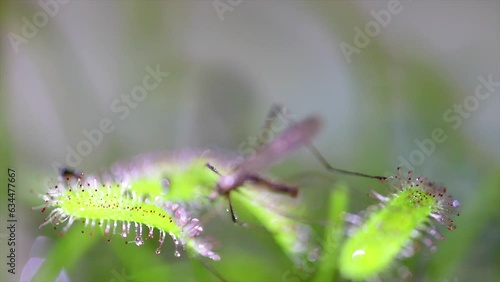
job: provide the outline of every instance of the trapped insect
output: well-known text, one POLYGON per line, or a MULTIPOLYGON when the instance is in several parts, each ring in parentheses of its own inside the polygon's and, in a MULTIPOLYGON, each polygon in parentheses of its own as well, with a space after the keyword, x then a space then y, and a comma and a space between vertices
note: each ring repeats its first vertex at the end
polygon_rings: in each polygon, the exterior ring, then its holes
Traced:
MULTIPOLYGON (((215 167, 208 162, 206 166, 220 176, 215 189, 210 195, 210 199, 214 200, 219 196, 224 196, 228 199, 232 220, 236 222, 237 218, 232 205, 230 193, 247 182, 270 189, 272 191, 287 194, 292 197, 296 197, 298 193, 298 188, 285 184, 269 180, 259 175, 258 171, 263 170, 286 155, 302 147, 306 147, 312 152, 314 156, 328 171, 350 175, 358 176, 382 180, 388 179, 382 176, 373 176, 361 173, 349 171, 332 167, 312 143, 312 139, 320 132, 323 125, 322 120, 316 116, 309 116, 297 122, 290 121, 290 126, 268 144, 264 144, 260 151, 256 154, 248 158, 238 165, 229 173, 225 175, 221 175, 215 167)), ((272 107, 269 116, 275 117, 277 111, 282 111, 281 106, 277 105, 272 107)), ((268 122, 266 126, 271 125, 268 122)))

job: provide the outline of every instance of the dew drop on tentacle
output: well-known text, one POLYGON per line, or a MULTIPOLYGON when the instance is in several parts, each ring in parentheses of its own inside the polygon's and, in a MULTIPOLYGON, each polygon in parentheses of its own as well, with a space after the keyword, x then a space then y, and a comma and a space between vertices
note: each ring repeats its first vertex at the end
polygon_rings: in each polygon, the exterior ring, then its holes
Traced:
POLYGON ((176 257, 180 257, 180 254, 178 250, 179 242, 179 241, 176 237, 171 231, 169 234, 172 238, 175 246, 175 250, 174 254, 176 257))
POLYGON ((105 236, 109 235, 111 228, 110 222, 108 221, 105 228, 104 233, 105 236))
POLYGON ((144 240, 139 236, 136 236, 135 240, 135 244, 138 246, 142 246, 144 244, 144 240))
POLYGON ((30 208, 31 211, 36 210, 42 209, 41 210, 42 214, 47 208, 47 205, 49 204, 44 204, 42 205, 31 207, 30 208))
POLYGON ((412 179, 412 174, 413 174, 412 170, 409 170, 407 174, 407 183, 410 183, 412 179))
POLYGON ((148 226, 149 230, 148 233, 148 237, 146 238, 154 238, 154 227, 150 226, 148 226))
POLYGON ((116 231, 118 223, 115 219, 113 227, 113 235, 116 234, 116 231))
POLYGON ((139 223, 135 222, 135 234, 136 232, 135 242, 137 246, 142 246, 144 244, 144 240, 142 238, 142 225, 139 223))
POLYGON ((91 229, 89 235, 92 236, 94 235, 94 229, 96 224, 94 219, 93 221, 92 219, 91 224, 91 229))
POLYGON ((122 238, 126 238, 128 235, 127 225, 125 221, 123 221, 122 224, 122 232, 121 234, 122 238))
POLYGON ((57 218, 61 213, 62 215, 62 211, 60 208, 56 208, 45 218, 43 223, 39 226, 40 229, 44 227, 44 226, 50 224, 48 223, 53 223, 57 222, 57 218))
POLYGON ((42 200, 46 202, 47 203, 51 200, 50 196, 46 194, 47 195, 42 195, 42 200))
POLYGON ((75 220, 76 219, 72 216, 70 216, 68 222, 64 228, 62 229, 62 233, 66 233, 67 231, 71 226, 75 220))
POLYGON ((166 235, 166 233, 164 231, 160 230, 159 233, 159 238, 158 242, 160 243, 159 247, 157 248, 155 252, 156 254, 160 254, 161 252, 161 248, 164 242, 166 235))

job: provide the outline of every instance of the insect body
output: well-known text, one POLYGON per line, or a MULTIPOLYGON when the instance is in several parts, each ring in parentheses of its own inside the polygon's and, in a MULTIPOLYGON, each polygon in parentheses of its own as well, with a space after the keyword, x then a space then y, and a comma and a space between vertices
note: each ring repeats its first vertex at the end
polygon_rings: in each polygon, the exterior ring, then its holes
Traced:
MULTIPOLYGON (((230 196, 230 192, 240 187, 247 182, 270 189, 271 191, 288 194, 293 197, 297 196, 298 192, 298 188, 284 184, 271 181, 259 175, 258 171, 267 167, 281 158, 285 155, 304 146, 308 148, 318 160, 328 171, 350 175, 358 176, 382 180, 386 180, 386 177, 380 176, 373 176, 361 173, 349 171, 332 167, 321 154, 317 148, 311 143, 312 139, 318 134, 322 127, 322 122, 320 118, 315 116, 310 116, 298 122, 294 122, 279 135, 269 143, 265 145, 256 155, 247 159, 237 166, 233 171, 226 175, 221 175, 213 165, 207 163, 207 167, 209 168, 220 176, 215 189, 210 196, 210 200, 215 200, 218 196, 223 195, 227 197, 229 201, 230 210, 233 221, 236 222, 237 218, 233 209, 230 196)), ((275 115, 274 111, 280 110, 279 106, 275 106, 272 110, 270 115, 275 115)))
POLYGON ((292 196, 297 196, 297 189, 294 187, 290 187, 273 183, 259 176, 256 171, 263 169, 279 159, 284 155, 308 143, 319 131, 322 124, 320 119, 316 117, 309 117, 289 127, 279 136, 266 146, 255 156, 250 158, 236 167, 236 169, 227 175, 221 176, 218 182, 216 191, 211 195, 211 199, 215 199, 219 195, 224 195, 241 186, 247 181, 263 185, 272 190, 289 194, 292 196))

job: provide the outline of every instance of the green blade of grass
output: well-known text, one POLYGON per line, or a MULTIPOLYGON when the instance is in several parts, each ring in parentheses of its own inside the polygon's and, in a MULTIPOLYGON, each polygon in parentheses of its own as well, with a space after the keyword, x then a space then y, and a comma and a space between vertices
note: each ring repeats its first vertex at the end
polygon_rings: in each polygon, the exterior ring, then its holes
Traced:
POLYGON ((319 267, 316 275, 314 279, 315 282, 330 281, 334 281, 337 267, 340 246, 344 233, 344 224, 343 215, 347 209, 349 204, 349 196, 347 186, 344 184, 337 184, 334 188, 330 195, 329 202, 328 217, 329 223, 325 231, 325 240, 322 245, 323 249, 323 253, 320 259, 319 267))

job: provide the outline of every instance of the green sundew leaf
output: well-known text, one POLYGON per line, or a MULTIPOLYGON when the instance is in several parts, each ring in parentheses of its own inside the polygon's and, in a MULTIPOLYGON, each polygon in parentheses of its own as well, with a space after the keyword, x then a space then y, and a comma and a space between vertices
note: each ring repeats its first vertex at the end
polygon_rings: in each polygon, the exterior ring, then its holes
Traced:
POLYGON ((215 160, 204 157, 178 158, 161 158, 157 160, 153 157, 147 156, 140 156, 130 164, 129 163, 121 164, 123 167, 118 166, 120 172, 117 178, 124 178, 128 180, 129 184, 129 190, 134 191, 139 195, 149 195, 153 200, 155 197, 174 202, 186 202, 207 198, 210 193, 214 190, 219 176, 209 169, 204 165, 208 162, 215 164, 219 169, 219 165, 215 160), (134 166, 133 162, 146 163, 141 165, 134 166))
MULTIPOLYGON (((200 236, 203 230, 197 218, 192 217, 187 209, 183 205, 203 199, 208 203, 208 193, 212 191, 217 179, 217 175, 205 167, 206 159, 196 158, 181 162, 164 162, 154 163, 139 157, 137 166, 131 165, 115 165, 113 178, 121 181, 110 180, 106 175, 106 181, 101 183, 99 179, 90 176, 70 177, 54 186, 50 187, 46 194, 42 196, 47 205, 41 211, 50 210, 49 214, 42 226, 51 223, 58 225, 67 221, 66 226, 62 229, 62 233, 66 232, 75 221, 81 221, 91 228, 91 235, 94 228, 98 226, 104 229, 105 237, 114 234, 119 234, 124 238, 128 238, 131 232, 135 232, 134 242, 139 246, 144 245, 146 237, 153 238, 156 232, 161 246, 155 251, 159 253, 165 238, 169 234, 177 247, 182 246, 190 253, 204 256, 214 260, 220 260, 219 256, 211 250, 211 242, 205 242, 200 236), (168 180, 167 187, 161 182, 168 180)), ((176 250, 176 256, 181 254, 176 250)))
POLYGON ((149 195, 154 198, 154 197, 161 196, 164 192, 162 189, 161 180, 160 178, 142 177, 141 178, 135 179, 130 182, 130 191, 133 192, 137 193, 139 195, 149 195))
POLYGON ((399 178, 395 177, 399 182, 398 192, 383 200, 385 203, 383 207, 370 214, 367 219, 344 244, 341 251, 339 265, 342 276, 352 280, 364 280, 374 277, 389 267, 406 244, 412 240, 412 234, 426 223, 431 216, 448 225, 449 230, 454 227, 452 220, 444 214, 450 212, 449 208, 457 207, 459 203, 446 194, 446 188, 435 186, 430 182, 424 182, 424 178, 417 178, 414 182, 410 177, 402 176, 399 178))
POLYGON ((330 195, 328 214, 329 223, 325 231, 325 241, 322 245, 323 249, 319 267, 314 281, 318 282, 325 281, 334 281, 336 269, 337 269, 338 259, 341 242, 344 235, 344 222, 343 215, 348 208, 349 200, 348 187, 344 184, 336 184, 330 195))
POLYGON ((297 207, 292 204, 284 201, 283 196, 263 189, 253 189, 250 187, 241 187, 238 193, 232 193, 231 198, 238 202, 238 205, 244 207, 271 233, 277 243, 283 251, 292 261, 297 262, 308 250, 309 239, 311 230, 309 226, 291 218, 289 215, 300 216, 300 212, 297 211, 297 207))
POLYGON ((172 201, 187 201, 198 200, 203 197, 208 198, 208 196, 215 188, 219 176, 209 169, 206 166, 207 161, 214 162, 210 160, 201 158, 194 161, 188 165, 170 172, 168 176, 167 176, 171 186, 165 198, 166 199, 172 201))
POLYGON ((420 205, 415 205, 407 200, 407 197, 411 197, 416 192, 414 188, 403 192, 402 194, 392 198, 385 207, 372 214, 357 232, 350 238, 346 242, 342 250, 340 258, 340 268, 343 275, 349 279, 360 280, 368 278, 376 274, 389 267, 391 263, 402 249, 404 245, 410 238, 411 232, 424 223, 431 211, 430 207, 432 199, 429 199, 427 203, 420 205))
POLYGON ((172 220, 172 216, 157 204, 144 202, 132 197, 123 196, 124 193, 119 184, 102 186, 86 184, 80 184, 87 189, 79 188, 68 189, 64 188, 60 185, 52 190, 53 199, 49 202, 49 206, 54 207, 57 215, 55 223, 57 223, 58 218, 69 218, 68 228, 74 220, 83 219, 89 222, 107 222, 109 227, 109 222, 114 222, 118 221, 127 222, 134 222, 158 229, 167 233, 172 232, 175 234, 180 234, 180 227, 175 224, 172 220))
MULTIPOLYGON (((63 267, 68 271, 83 254, 96 240, 92 237, 79 234, 86 231, 69 227, 76 222, 84 222, 86 227, 90 226, 92 235, 94 227, 101 227, 106 236, 117 233, 123 237, 129 237, 129 233, 135 231, 135 243, 139 246, 149 241, 144 238, 158 236, 154 241, 160 240, 160 245, 156 252, 160 254, 160 248, 168 234, 173 238, 176 249, 175 255, 179 257, 178 246, 184 246, 190 255, 200 255, 219 261, 219 256, 211 250, 211 244, 199 236, 202 230, 198 220, 194 218, 180 205, 167 199, 172 198, 185 203, 205 197, 212 191, 218 176, 205 167, 206 159, 196 158, 183 163, 163 162, 150 166, 121 168, 116 170, 121 174, 115 178, 124 180, 122 182, 110 180, 104 182, 92 177, 70 178, 49 188, 43 198, 47 205, 42 211, 51 211, 44 224, 52 223, 56 226, 67 223, 61 233, 71 230, 64 237, 57 241, 56 246, 49 255, 42 272, 38 275, 39 281, 54 280, 63 267), (167 176, 170 184, 166 189, 161 182, 167 176), (150 228, 143 232, 143 226, 150 228), (80 238, 74 237, 75 232, 80 238)), ((131 276, 136 276, 144 270, 146 265, 151 266, 155 263, 147 263, 148 259, 140 259, 141 256, 134 256, 130 260, 130 256, 123 262, 131 276)), ((130 254, 131 247, 119 246, 118 255, 130 254)), ((155 277, 164 277, 168 274, 157 264, 155 277)), ((147 249, 142 249, 134 252, 144 253, 147 249)))

